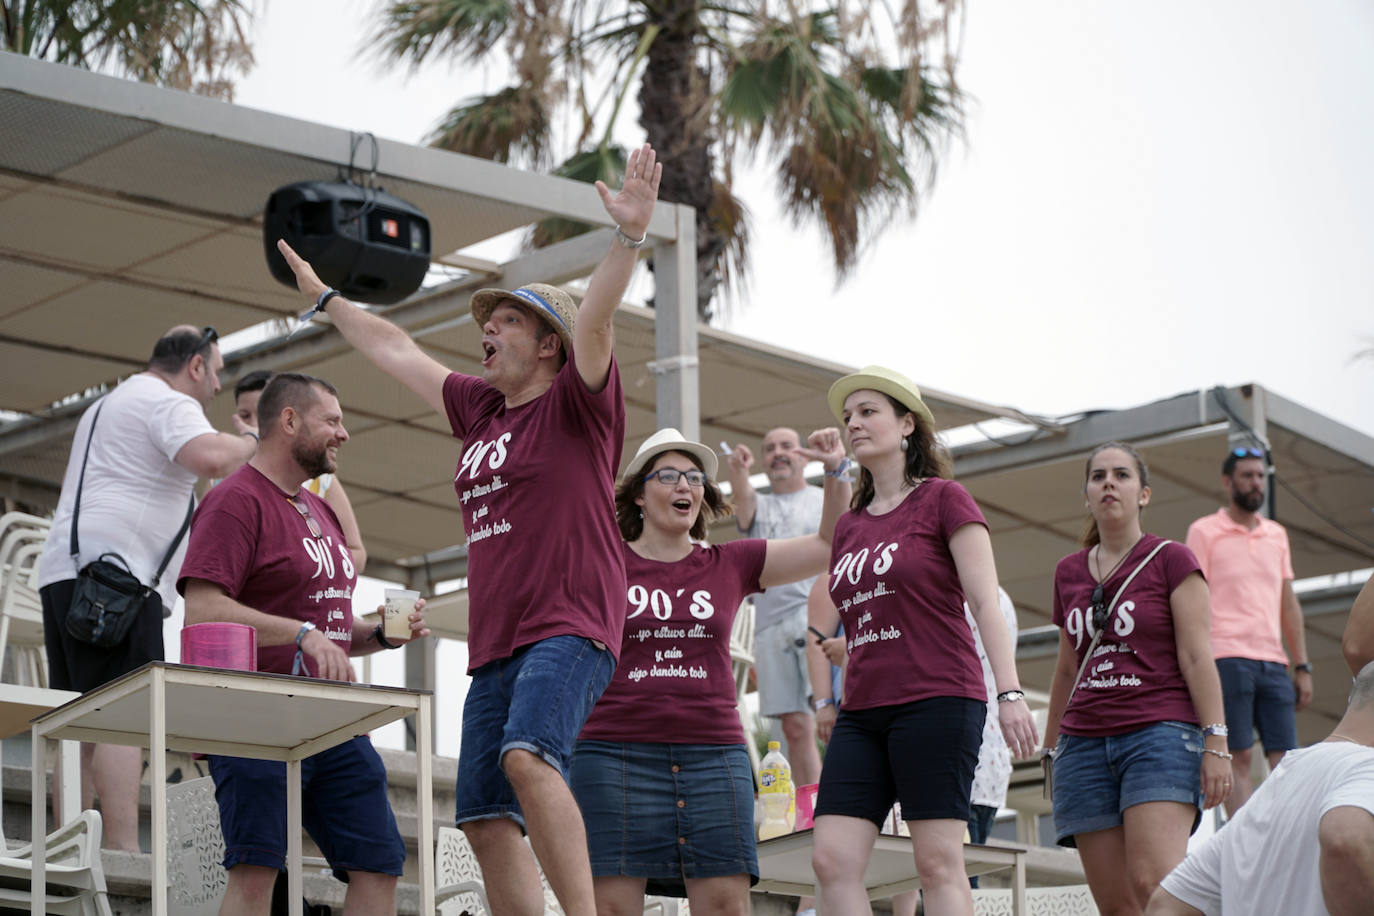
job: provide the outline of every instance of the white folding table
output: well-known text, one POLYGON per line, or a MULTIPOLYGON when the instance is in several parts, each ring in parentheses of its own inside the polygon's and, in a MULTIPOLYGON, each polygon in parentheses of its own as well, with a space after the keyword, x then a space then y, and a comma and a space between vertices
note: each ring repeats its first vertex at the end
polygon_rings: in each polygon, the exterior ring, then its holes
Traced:
MULTIPOLYGON (((152 797, 152 910, 155 916, 167 914, 166 797, 166 751, 175 750, 283 761, 287 768, 288 899, 292 916, 301 916, 301 760, 413 713, 416 717, 417 805, 420 913, 434 912, 432 796, 432 692, 428 691, 152 662, 33 719, 33 836, 45 835, 45 778, 48 739, 118 744, 149 748, 152 797)), ((33 887, 44 887, 44 852, 41 843, 34 844, 33 887)), ((34 892, 34 915, 40 914, 42 894, 34 892)))

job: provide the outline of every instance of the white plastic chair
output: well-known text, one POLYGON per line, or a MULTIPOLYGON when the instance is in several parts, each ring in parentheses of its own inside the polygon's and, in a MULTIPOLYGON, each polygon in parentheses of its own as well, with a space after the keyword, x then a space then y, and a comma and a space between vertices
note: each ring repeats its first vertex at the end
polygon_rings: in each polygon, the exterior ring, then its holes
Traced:
MULTIPOLYGON (((439 827, 437 834, 437 845, 435 861, 436 885, 435 900, 438 912, 444 916, 488 916, 492 913, 485 891, 482 871, 465 833, 458 827, 439 827)), ((678 901, 672 898, 646 897, 644 913, 656 916, 689 916, 685 901, 678 901)), ((545 905, 545 913, 560 916, 563 912, 540 866, 539 870, 545 905)))
POLYGON ((752 724, 746 716, 744 699, 747 692, 749 674, 754 664, 755 633, 754 624, 754 608, 752 602, 744 601, 738 610, 731 633, 730 646, 732 669, 735 678, 738 714, 746 737, 745 744, 754 772, 758 772, 760 764, 757 749, 751 735, 752 724))
MULTIPOLYGON (((216 916, 227 888, 228 875, 222 864, 225 851, 213 779, 206 776, 167 786, 167 817, 168 911, 175 916, 216 916)), ((303 857, 302 864, 308 867, 327 867, 327 861, 318 857, 303 857)))
POLYGON ((47 686, 47 675, 42 608, 36 584, 39 572, 38 562, 44 549, 44 538, 40 536, 37 540, 18 538, 11 552, 0 594, 0 666, 3 666, 4 651, 9 646, 21 651, 27 659, 24 678, 16 678, 15 683, 30 683, 40 686, 47 686))
MULTIPOLYGON (((1087 884, 1050 887, 1034 887, 1026 889, 1026 905, 1028 916, 1098 916, 1098 911, 1087 884)), ((972 890, 975 916, 1012 916, 1013 910, 1012 890, 1006 889, 980 889, 972 890)))
MULTIPOLYGON (((88 809, 71 822, 45 837, 45 881, 44 912, 61 916, 112 916, 100 856, 102 821, 98 812, 88 809)), ((0 857, 0 908, 28 911, 31 907, 32 865, 32 843, 5 850, 0 857)))

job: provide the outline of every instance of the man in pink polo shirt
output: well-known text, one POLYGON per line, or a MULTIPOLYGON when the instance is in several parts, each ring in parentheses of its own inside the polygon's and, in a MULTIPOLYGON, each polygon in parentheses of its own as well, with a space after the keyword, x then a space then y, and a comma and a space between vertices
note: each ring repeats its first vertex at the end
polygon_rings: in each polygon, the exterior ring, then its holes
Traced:
POLYGON ((1258 728, 1271 770, 1287 752, 1297 746, 1295 712, 1309 704, 1312 694, 1311 667, 1307 660, 1302 609, 1292 589, 1293 572, 1286 529, 1259 514, 1265 495, 1266 475, 1262 452, 1254 448, 1232 448, 1222 466, 1222 483, 1231 500, 1227 506, 1190 524, 1185 542, 1197 557, 1211 591, 1211 641, 1223 690, 1234 783, 1225 805, 1229 817, 1245 802, 1254 787, 1250 778, 1254 730, 1258 728), (1290 681, 1285 640, 1296 661, 1290 681))

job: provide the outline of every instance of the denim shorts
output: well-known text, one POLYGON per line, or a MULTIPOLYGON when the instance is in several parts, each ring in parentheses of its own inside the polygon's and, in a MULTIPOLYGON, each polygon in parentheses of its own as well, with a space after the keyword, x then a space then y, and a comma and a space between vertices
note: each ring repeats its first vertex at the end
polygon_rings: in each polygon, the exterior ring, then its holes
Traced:
POLYGON ((900 800, 903 820, 955 819, 964 822, 970 817, 970 795, 987 709, 986 701, 955 697, 936 697, 909 703, 858 710, 841 709, 825 756, 815 808, 815 815, 841 815, 868 819, 881 827, 895 800, 900 800))
POLYGON ((751 884, 758 883, 752 768, 744 745, 694 745, 651 743, 622 743, 584 740, 577 743, 571 766, 571 786, 584 817, 593 876, 646 877, 646 894, 686 897, 685 880, 749 874, 751 884))
POLYGON ((1200 787, 1203 740, 1199 726, 1168 720, 1119 735, 1096 737, 1061 734, 1054 762, 1054 789, 1053 810, 1058 844, 1075 848, 1074 835, 1113 828, 1123 823, 1122 812, 1131 806, 1147 802, 1170 801, 1193 805, 1197 810, 1192 830, 1196 830, 1201 817, 1202 796, 1200 787))
MULTIPOLYGON (((367 737, 360 737, 302 760, 302 823, 342 881, 349 870, 401 876, 406 853, 387 795, 387 778, 384 765, 367 737)), ((244 864, 284 870, 287 841, 286 766, 283 762, 211 755, 209 761, 219 807, 225 847, 225 869, 244 864)))
POLYGON ((1260 739, 1266 752, 1288 751, 1297 747, 1295 715, 1296 709, 1296 691, 1286 666, 1275 662, 1232 657, 1216 659, 1216 664, 1222 687, 1229 746, 1232 751, 1249 749, 1253 745, 1255 729, 1259 730, 1260 739))
POLYGON ((573 745, 594 705, 608 685, 616 668, 613 654, 592 640, 569 635, 552 637, 518 649, 511 657, 489 662, 474 672, 464 706, 457 779, 456 824, 482 819, 511 818, 524 827, 524 819, 512 787, 500 765, 506 751, 519 748, 538 755, 566 778, 573 745))
POLYGON ((804 644, 807 633, 807 608, 802 606, 772 625, 755 633, 755 669, 761 715, 776 716, 797 712, 810 712, 811 689, 804 644))

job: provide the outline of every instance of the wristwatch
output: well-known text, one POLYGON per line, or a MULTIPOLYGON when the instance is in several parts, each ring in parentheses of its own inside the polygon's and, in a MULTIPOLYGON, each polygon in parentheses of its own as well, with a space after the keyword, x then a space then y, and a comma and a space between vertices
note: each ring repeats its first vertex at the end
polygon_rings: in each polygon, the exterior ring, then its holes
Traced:
POLYGON ((1308 662, 1303 662, 1294 665, 1294 672, 1304 672, 1310 674, 1312 673, 1312 665, 1308 662))

